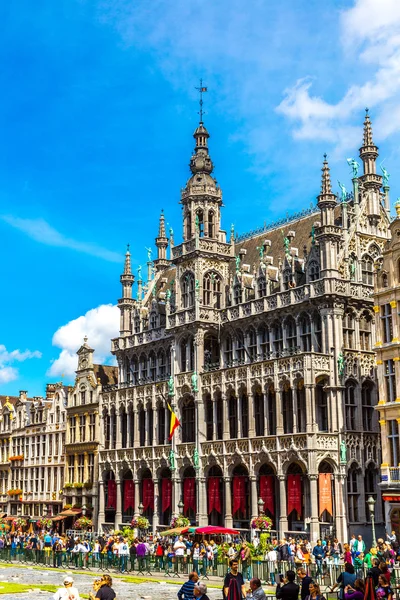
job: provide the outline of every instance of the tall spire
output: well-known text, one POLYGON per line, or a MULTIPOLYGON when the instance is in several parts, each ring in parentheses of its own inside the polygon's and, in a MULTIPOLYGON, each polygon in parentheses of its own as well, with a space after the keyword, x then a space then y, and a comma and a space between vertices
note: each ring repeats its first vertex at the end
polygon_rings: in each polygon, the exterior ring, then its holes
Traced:
POLYGON ((370 109, 366 108, 366 111, 364 123, 363 142, 363 146, 373 146, 372 128, 371 121, 369 115, 369 110, 370 109))
POLYGON ((168 266, 167 255, 168 239, 166 235, 165 222, 164 211, 162 210, 160 215, 159 222, 158 236, 155 238, 155 242, 157 249, 157 259, 154 260, 154 265, 157 271, 159 271, 168 266))
POLYGON ((327 159, 327 155, 325 152, 322 170, 321 192, 321 196, 322 195, 332 194, 331 180, 330 175, 330 171, 327 159))
POLYGON ((363 162, 364 171, 364 175, 376 175, 376 160, 378 156, 378 148, 373 141, 372 126, 369 114, 369 111, 367 107, 365 116, 363 134, 363 145, 360 149, 359 154, 363 162))
POLYGON ((131 270, 131 256, 129 248, 130 247, 128 243, 127 250, 125 256, 124 269, 123 273, 120 277, 120 281, 122 285, 122 298, 124 299, 128 298, 132 298, 132 286, 134 281, 134 277, 131 270))

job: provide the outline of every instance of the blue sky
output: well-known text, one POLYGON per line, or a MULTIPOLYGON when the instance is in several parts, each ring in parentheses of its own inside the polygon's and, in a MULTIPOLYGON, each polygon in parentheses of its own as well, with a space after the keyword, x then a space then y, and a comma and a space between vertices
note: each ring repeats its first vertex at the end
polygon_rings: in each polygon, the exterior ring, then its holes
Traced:
POLYGON ((309 206, 318 194, 322 153, 328 152, 334 180, 351 181, 346 157, 355 156, 361 143, 364 106, 369 106, 381 159, 391 174, 392 201, 400 194, 398 171, 400 116, 400 5, 397 0, 316 1, 224 0, 125 1, 121 0, 24 0, 0 4, 0 231, 2 262, 0 341, 0 394, 16 394, 21 388, 33 395, 43 394, 46 381, 72 381, 76 350, 86 332, 99 360, 108 360, 109 339, 118 330, 118 312, 114 305, 120 294, 119 280, 126 243, 130 242, 135 269, 146 260, 145 246, 153 245, 161 207, 179 240, 181 229, 179 191, 186 181, 198 111, 196 87, 201 76, 209 90, 205 97, 205 122, 211 134, 210 150, 226 204, 222 218, 226 229, 233 222, 241 233, 287 213, 309 206))

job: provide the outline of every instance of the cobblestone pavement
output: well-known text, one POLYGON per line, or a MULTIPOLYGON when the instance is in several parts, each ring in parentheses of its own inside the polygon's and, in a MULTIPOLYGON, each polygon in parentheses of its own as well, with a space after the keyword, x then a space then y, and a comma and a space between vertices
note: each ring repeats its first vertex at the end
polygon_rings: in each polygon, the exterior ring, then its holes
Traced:
MULTIPOLYGON (((113 587, 117 594, 117 600, 139 600, 143 599, 152 600, 177 600, 177 592, 180 586, 168 583, 163 583, 149 582, 138 584, 124 582, 114 577, 113 582, 113 587)), ((26 584, 50 584, 62 586, 63 577, 67 576, 65 572, 38 570, 29 567, 19 568, 5 567, 0 569, 0 590, 2 582, 12 582, 26 584)), ((48 592, 40 592, 36 589, 31 592, 22 594, 8 594, 0 595, 0 600, 9 600, 13 599, 24 600, 32 600, 41 599, 50 600, 53 594, 48 592)), ((74 578, 75 584, 80 593, 87 594, 92 589, 93 577, 88 575, 76 574, 72 571, 67 573, 74 578)), ((221 589, 215 589, 209 588, 207 593, 211 600, 220 600, 222 596, 221 589)))

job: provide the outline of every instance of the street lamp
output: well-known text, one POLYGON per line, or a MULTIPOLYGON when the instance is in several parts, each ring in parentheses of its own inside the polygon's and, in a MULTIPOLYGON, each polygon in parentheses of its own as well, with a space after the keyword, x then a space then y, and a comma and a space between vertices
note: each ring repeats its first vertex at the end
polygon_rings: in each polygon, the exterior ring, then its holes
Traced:
POLYGON ((258 501, 258 510, 260 515, 264 514, 264 504, 265 504, 262 498, 260 497, 258 501))
POLYGON ((141 501, 138 507, 138 509, 141 516, 143 513, 144 507, 141 501))
POLYGON ((179 514, 183 514, 183 511, 184 505, 181 499, 178 504, 179 512, 179 514))
POLYGON ((370 513, 372 529, 372 547, 376 547, 375 523, 375 508, 376 500, 371 496, 370 495, 367 501, 367 502, 370 513))

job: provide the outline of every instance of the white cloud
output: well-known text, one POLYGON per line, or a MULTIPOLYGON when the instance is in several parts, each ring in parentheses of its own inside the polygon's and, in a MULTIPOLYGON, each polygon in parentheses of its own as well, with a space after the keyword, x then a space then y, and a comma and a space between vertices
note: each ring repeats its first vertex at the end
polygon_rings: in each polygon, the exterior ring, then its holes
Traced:
POLYGON ((68 237, 59 232, 43 219, 25 219, 9 215, 3 215, 0 218, 13 227, 21 231, 37 242, 50 246, 57 247, 63 247, 87 254, 112 262, 120 262, 124 259, 118 253, 108 250, 96 244, 85 242, 81 242, 68 237))
POLYGON ((111 339, 118 336, 120 312, 117 306, 109 304, 100 306, 90 310, 84 315, 77 318, 60 327, 55 333, 52 341, 53 345, 61 349, 60 355, 53 362, 47 373, 51 377, 63 375, 67 377, 73 377, 77 367, 77 357, 76 353, 83 342, 83 337, 88 336, 88 345, 95 350, 94 361, 98 363, 113 364, 114 359, 110 353, 111 343, 111 339))
POLYGON ((34 358, 41 358, 42 354, 38 351, 32 351, 28 350, 22 351, 18 349, 11 351, 7 351, 6 346, 1 344, 0 345, 0 384, 7 383, 16 380, 18 377, 18 370, 12 364, 16 362, 22 362, 34 358))
MULTIPOLYGON (((311 93, 312 81, 308 78, 299 79, 292 88, 285 90, 285 96, 276 110, 295 123, 294 137, 304 139, 323 139, 339 144, 346 145, 350 140, 347 136, 349 129, 349 122, 353 115, 366 107, 375 108, 375 115, 379 119, 388 107, 387 103, 397 97, 400 91, 400 3, 396 0, 356 0, 353 7, 341 13, 341 40, 343 52, 346 62, 359 62, 360 66, 365 68, 364 82, 351 84, 336 103, 328 103, 322 98, 311 93)), ((400 116, 397 111, 391 115, 391 125, 379 132, 381 138, 400 129, 400 116)))

